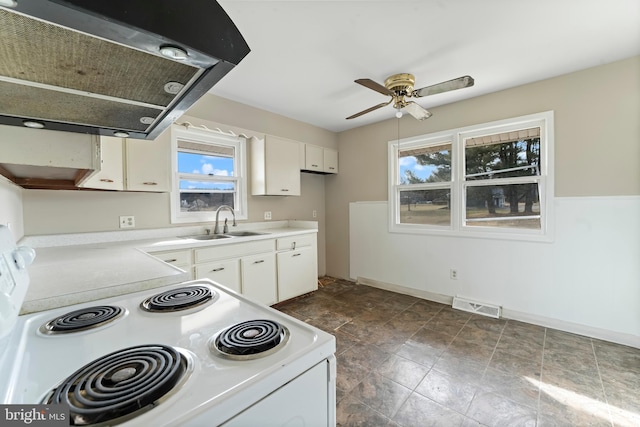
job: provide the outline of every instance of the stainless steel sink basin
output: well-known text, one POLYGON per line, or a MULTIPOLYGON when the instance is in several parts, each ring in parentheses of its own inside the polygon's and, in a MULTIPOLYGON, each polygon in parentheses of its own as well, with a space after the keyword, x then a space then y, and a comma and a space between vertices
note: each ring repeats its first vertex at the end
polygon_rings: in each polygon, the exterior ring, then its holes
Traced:
POLYGON ((257 232, 251 231, 238 231, 234 232, 229 232, 224 234, 225 236, 242 237, 254 236, 268 234, 268 233, 257 232))
POLYGON ((181 237, 185 239, 206 240, 212 240, 229 238, 232 236, 220 234, 210 234, 208 235, 201 235, 187 236, 181 237))

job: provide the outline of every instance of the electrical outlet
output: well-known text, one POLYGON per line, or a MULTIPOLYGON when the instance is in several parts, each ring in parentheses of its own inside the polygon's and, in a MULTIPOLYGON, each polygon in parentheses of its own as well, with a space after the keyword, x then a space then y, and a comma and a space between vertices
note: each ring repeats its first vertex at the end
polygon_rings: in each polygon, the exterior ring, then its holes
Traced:
POLYGON ((133 216, 120 216, 119 218, 120 228, 134 228, 135 226, 135 217, 133 216))
POLYGON ((312 217, 315 218, 317 217, 317 212, 318 211, 314 210, 312 212, 312 217))
POLYGON ((264 219, 266 220, 270 220, 272 219, 272 215, 271 211, 265 211, 264 214, 264 219))
POLYGON ((458 276, 458 274, 457 270, 452 268, 451 270, 450 268, 450 279, 455 280, 457 280, 458 276))

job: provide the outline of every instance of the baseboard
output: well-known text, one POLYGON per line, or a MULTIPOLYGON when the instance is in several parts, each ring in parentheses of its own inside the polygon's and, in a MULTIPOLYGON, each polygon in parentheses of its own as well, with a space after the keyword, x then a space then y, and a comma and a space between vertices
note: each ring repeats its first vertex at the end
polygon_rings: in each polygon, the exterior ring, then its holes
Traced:
POLYGON ((391 291, 424 299, 448 305, 452 305, 453 297, 416 289, 406 287, 402 286, 361 277, 357 277, 356 283, 363 284, 377 288, 391 291))
MULTIPOLYGON (((511 319, 580 335, 637 348, 640 348, 640 336, 622 333, 556 319, 518 311, 502 307, 502 318, 511 319)), ((448 305, 452 305, 453 297, 384 282, 362 277, 358 277, 356 283, 362 284, 403 294, 409 295, 428 300, 441 303, 448 305)))

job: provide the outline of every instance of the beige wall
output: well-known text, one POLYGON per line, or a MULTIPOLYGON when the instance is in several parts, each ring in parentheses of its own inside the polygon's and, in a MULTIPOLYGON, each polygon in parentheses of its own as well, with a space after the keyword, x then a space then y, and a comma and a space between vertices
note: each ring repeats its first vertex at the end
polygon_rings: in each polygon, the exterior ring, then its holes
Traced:
MULTIPOLYGON (((123 215, 135 215, 137 229, 171 227, 169 194, 162 193, 107 192, 95 191, 23 190, 24 218, 24 235, 54 234, 119 230, 118 216, 123 215)), ((178 119, 177 123, 187 121, 196 126, 203 125, 211 129, 219 128, 224 131, 232 131, 237 134, 243 133, 248 136, 270 134, 337 149, 337 137, 335 133, 284 117, 210 95, 205 95, 186 115, 178 119)), ((325 175, 301 173, 301 197, 267 196, 248 196, 249 222, 263 221, 265 211, 271 211, 273 220, 293 219, 304 220, 317 220, 319 224, 318 245, 318 272, 324 275, 325 267, 325 175), (313 218, 312 211, 317 210, 317 217, 313 218)))
MULTIPOLYGON (((640 56, 626 60, 432 109, 433 117, 421 123, 407 115, 400 120, 400 138, 525 115, 550 110, 555 110, 555 197, 640 195, 640 56)), ((396 118, 339 133, 340 174, 326 182, 327 262, 327 274, 349 278, 349 202, 387 200, 387 142, 398 138, 398 124, 396 118), (366 152, 366 161, 361 160, 366 152)))

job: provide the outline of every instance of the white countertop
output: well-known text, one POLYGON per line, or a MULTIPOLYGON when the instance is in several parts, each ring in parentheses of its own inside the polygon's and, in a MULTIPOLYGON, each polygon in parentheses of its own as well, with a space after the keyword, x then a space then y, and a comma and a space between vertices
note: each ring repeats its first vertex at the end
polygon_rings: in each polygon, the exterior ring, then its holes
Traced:
POLYGON ((190 279, 190 273, 166 263, 148 254, 155 252, 232 244, 308 233, 317 231, 317 223, 306 221, 279 221, 272 223, 248 224, 237 229, 244 230, 250 229, 266 233, 257 236, 239 237, 211 240, 197 240, 178 237, 170 234, 188 233, 187 235, 204 234, 204 229, 191 227, 178 229, 140 230, 136 233, 126 232, 88 233, 54 236, 29 236, 21 240, 19 244, 32 246, 36 251, 36 258, 29 268, 30 285, 20 314, 25 314, 114 296, 182 282, 190 279))

